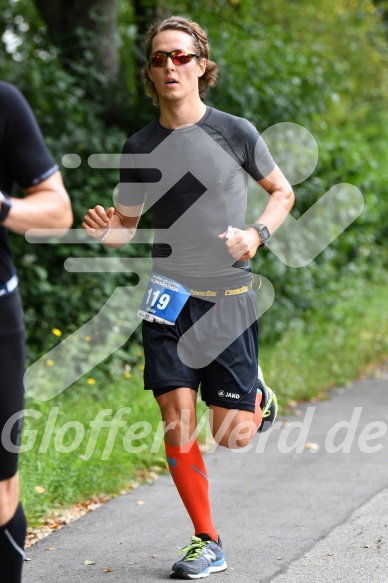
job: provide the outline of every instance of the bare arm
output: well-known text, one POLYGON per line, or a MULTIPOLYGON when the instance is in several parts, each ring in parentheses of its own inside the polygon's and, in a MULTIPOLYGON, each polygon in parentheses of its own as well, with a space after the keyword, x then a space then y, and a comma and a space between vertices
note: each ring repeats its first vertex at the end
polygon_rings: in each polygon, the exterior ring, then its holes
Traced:
POLYGON ((24 234, 30 229, 67 229, 71 226, 73 219, 70 200, 67 192, 64 186, 60 172, 58 171, 51 176, 37 185, 24 189, 26 197, 21 199, 11 197, 12 206, 6 220, 1 224, 15 233, 24 234))
MULTIPOLYGON (((263 213, 256 222, 267 226, 271 235, 278 229, 285 219, 290 211, 294 203, 295 197, 291 186, 278 167, 276 166, 274 170, 265 178, 257 183, 270 194, 269 200, 263 213)), ((232 256, 238 260, 244 260, 252 258, 255 254, 262 242, 256 229, 252 228, 246 230, 234 229, 236 235, 226 240, 226 244, 232 256)), ((219 238, 225 238, 226 233, 222 233, 219 238)))
POLYGON ((98 238, 107 246, 113 248, 118 248, 129 242, 135 234, 142 211, 143 205, 128 207, 121 207, 117 204, 117 208, 111 207, 106 210, 102 206, 98 205, 91 209, 89 209, 83 220, 82 226, 89 236, 98 238))

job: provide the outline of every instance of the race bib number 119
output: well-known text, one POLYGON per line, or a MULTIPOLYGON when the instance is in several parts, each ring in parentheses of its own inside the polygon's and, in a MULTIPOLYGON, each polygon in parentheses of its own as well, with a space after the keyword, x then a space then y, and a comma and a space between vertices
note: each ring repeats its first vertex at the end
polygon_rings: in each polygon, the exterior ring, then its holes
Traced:
POLYGON ((178 282, 169 278, 155 273, 151 273, 150 279, 138 313, 141 318, 146 320, 169 325, 174 325, 178 316, 190 295, 189 289, 183 286, 178 282))

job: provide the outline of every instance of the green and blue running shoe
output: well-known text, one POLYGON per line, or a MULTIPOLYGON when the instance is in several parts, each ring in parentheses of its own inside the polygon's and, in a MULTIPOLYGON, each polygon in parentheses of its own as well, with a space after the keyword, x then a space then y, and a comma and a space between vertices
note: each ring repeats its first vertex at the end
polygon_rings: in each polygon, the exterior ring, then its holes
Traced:
POLYGON ((191 540, 191 544, 179 551, 179 553, 186 553, 185 557, 173 565, 170 578, 175 579, 197 579, 207 577, 212 573, 223 571, 227 568, 223 552, 220 538, 217 543, 211 540, 203 540, 199 537, 193 536, 191 540))
POLYGON ((258 428, 257 432, 264 432, 268 430, 272 425, 275 421, 277 416, 278 408, 277 398, 275 392, 265 384, 262 370, 259 364, 258 367, 258 388, 262 393, 262 399, 261 403, 262 413, 263 418, 262 422, 258 428))

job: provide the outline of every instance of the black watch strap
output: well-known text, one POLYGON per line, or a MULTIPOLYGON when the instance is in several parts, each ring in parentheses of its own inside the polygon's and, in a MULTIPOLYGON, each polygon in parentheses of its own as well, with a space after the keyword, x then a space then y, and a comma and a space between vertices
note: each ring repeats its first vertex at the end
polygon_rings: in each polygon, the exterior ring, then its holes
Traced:
POLYGON ((12 204, 10 200, 0 191, 0 204, 1 202, 0 211, 0 223, 4 221, 7 217, 11 208, 12 204))

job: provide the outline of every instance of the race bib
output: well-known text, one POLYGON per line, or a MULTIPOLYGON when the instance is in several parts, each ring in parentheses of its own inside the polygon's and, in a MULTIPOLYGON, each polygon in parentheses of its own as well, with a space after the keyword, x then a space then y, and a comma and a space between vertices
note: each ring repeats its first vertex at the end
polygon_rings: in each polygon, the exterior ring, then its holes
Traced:
POLYGON ((141 318, 148 321, 152 321, 163 324, 174 325, 178 316, 190 295, 190 290, 174 280, 152 272, 138 314, 141 318))

